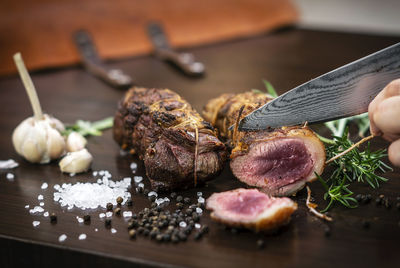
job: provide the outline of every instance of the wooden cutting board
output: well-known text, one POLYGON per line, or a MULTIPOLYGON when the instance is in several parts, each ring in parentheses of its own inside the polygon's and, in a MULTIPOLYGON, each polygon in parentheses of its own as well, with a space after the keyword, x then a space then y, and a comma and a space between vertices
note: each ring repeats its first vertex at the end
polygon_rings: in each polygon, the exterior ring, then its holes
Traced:
POLYGON ((204 0, 200 1, 192 0, 105 0, 71 1, 66 0, 56 1, 47 0, 27 1, 3 0, 0 6, 0 59, 0 74, 7 74, 16 72, 11 55, 18 51, 22 52, 29 68, 34 69, 70 65, 79 62, 77 51, 72 42, 72 34, 77 30, 82 28, 91 32, 102 57, 110 59, 114 58, 129 57, 150 52, 152 48, 147 36, 146 27, 149 21, 159 21, 163 24, 173 46, 180 47, 197 45, 249 36, 294 23, 297 19, 297 13, 295 8, 289 0, 204 0))

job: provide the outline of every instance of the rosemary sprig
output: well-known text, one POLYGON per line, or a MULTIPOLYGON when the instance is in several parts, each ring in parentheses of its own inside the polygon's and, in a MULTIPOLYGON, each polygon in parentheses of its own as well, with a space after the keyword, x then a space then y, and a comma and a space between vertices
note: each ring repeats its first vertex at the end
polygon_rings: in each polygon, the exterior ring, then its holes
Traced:
POLYGON ((88 135, 97 136, 101 136, 102 134, 102 130, 104 130, 113 126, 113 117, 107 117, 107 118, 97 121, 93 122, 82 120, 77 120, 75 124, 66 126, 66 130, 63 133, 63 135, 67 135, 73 131, 77 132, 84 136, 90 136, 88 135))
MULTIPOLYGON (((378 188, 381 183, 387 181, 387 179, 376 174, 377 171, 384 172, 392 169, 382 161, 382 158, 386 156, 386 150, 379 150, 374 152, 370 150, 370 146, 369 142, 366 148, 363 152, 359 148, 355 148, 339 158, 335 159, 330 165, 335 168, 331 176, 326 180, 317 175, 318 179, 322 184, 326 191, 323 198, 328 201, 328 205, 322 212, 328 211, 334 204, 338 202, 344 206, 350 208, 357 207, 358 203, 352 196, 353 192, 348 188, 351 184, 356 182, 361 183, 366 183, 373 188, 378 188)), ((333 140, 324 138, 320 139, 327 144, 326 149, 327 159, 330 159, 351 147, 354 143, 348 138, 349 130, 346 126, 341 136, 333 136, 333 140)))

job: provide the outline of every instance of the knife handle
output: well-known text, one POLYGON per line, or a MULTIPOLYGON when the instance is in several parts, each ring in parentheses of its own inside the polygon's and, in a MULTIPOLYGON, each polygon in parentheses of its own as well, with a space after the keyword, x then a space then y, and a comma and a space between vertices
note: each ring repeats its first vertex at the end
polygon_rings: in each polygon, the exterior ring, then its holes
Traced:
POLYGON ((173 50, 170 45, 168 41, 167 37, 162 27, 159 23, 151 22, 153 23, 148 24, 148 29, 147 27, 149 37, 153 44, 155 48, 155 56, 160 59, 167 62, 171 63, 180 69, 184 73, 189 76, 200 76, 204 75, 205 71, 204 64, 195 60, 193 53, 179 53, 173 50))
POLYGON ((125 89, 130 87, 133 83, 132 78, 119 69, 107 67, 102 61, 97 52, 96 48, 92 39, 88 31, 80 30, 74 33, 74 42, 77 48, 82 60, 84 66, 88 72, 99 78, 115 88, 125 89))

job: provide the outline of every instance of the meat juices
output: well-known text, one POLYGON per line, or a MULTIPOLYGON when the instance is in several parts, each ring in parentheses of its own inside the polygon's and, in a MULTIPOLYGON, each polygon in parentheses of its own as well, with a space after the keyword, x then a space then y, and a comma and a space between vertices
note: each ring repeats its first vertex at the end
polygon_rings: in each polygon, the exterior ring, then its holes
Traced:
POLYGON ((137 153, 140 159, 144 160, 146 173, 151 183, 152 188, 157 191, 169 191, 175 189, 183 189, 191 187, 211 179, 221 171, 226 157, 226 149, 223 143, 217 138, 213 127, 200 116, 189 104, 173 91, 166 89, 151 89, 134 87, 128 91, 120 102, 115 116, 113 132, 116 142, 133 153, 137 153))
POLYGON ((225 94, 208 102, 203 111, 203 117, 220 130, 220 134, 232 148, 230 167, 234 175, 243 182, 251 186, 259 187, 262 191, 275 196, 286 196, 294 193, 304 187, 305 183, 316 179, 315 173, 319 174, 323 172, 326 157, 324 145, 314 133, 313 131, 306 127, 284 127, 270 131, 240 132, 227 129, 238 121, 239 112, 242 108, 241 118, 273 99, 263 93, 247 92, 240 94, 225 94))
POLYGON ((279 198, 271 197, 266 194, 261 192, 256 189, 241 189, 212 194, 207 200, 206 207, 211 210, 211 218, 228 226, 251 229, 257 232, 260 231, 266 231, 275 229, 289 222, 292 214, 297 208, 297 204, 287 197, 279 198))

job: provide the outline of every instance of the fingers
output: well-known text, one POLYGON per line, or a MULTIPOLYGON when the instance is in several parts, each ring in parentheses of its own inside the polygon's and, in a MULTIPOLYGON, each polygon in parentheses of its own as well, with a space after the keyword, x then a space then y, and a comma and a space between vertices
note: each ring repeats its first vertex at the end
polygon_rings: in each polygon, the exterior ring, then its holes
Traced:
POLYGON ((400 139, 399 139, 395 141, 389 146, 388 153, 389 160, 393 163, 393 165, 400 167, 400 139))
POLYGON ((374 123, 377 128, 384 133, 384 137, 391 140, 396 139, 400 136, 400 95, 385 99, 378 104, 373 113, 372 116, 374 123))
MULTIPOLYGON (((378 107, 380 107, 382 102, 389 98, 396 96, 400 96, 400 79, 397 79, 388 84, 375 98, 370 104, 368 109, 370 121, 370 128, 371 134, 375 135, 376 136, 380 135, 386 130, 380 129, 380 125, 378 121, 378 126, 376 120, 380 121, 380 117, 375 118, 375 114, 377 113, 378 107)), ((388 136, 394 136, 392 135, 395 134, 399 134, 399 132, 395 132, 397 133, 387 133, 387 134, 383 136, 386 138, 390 138, 388 136)), ((400 119, 400 117, 394 117, 393 121, 397 121, 394 119, 400 119)), ((389 139, 393 140, 393 137, 389 139)), ((383 105, 386 106, 386 104, 383 105)))

